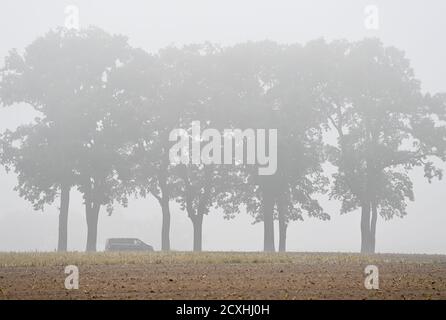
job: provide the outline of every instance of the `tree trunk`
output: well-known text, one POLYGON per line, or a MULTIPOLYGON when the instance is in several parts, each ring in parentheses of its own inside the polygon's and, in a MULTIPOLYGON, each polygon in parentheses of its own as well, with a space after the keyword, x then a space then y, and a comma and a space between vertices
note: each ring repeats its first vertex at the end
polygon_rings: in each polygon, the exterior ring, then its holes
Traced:
POLYGON ((194 236, 193 251, 196 252, 201 252, 202 250, 202 229, 203 215, 198 213, 191 219, 193 224, 194 236))
POLYGON ((370 251, 370 210, 371 210, 369 202, 363 202, 361 208, 361 253, 369 253, 370 251))
POLYGON ((164 197, 161 201, 162 213, 163 217, 162 224, 162 251, 170 251, 170 214, 169 199, 165 200, 165 198, 164 197))
POLYGON ((66 184, 62 184, 61 187, 60 210, 59 216, 58 247, 57 252, 63 252, 67 251, 67 239, 68 217, 70 197, 70 191, 71 187, 66 184))
POLYGON ((282 198, 282 197, 278 200, 277 204, 279 223, 279 252, 286 252, 286 242, 287 222, 287 208, 286 204, 282 198))
POLYGON ((282 222, 282 224, 279 219, 279 252, 286 252, 286 238, 287 228, 287 224, 286 222, 282 222))
POLYGON ((375 203, 372 203, 372 214, 370 232, 370 253, 375 253, 376 235, 376 231, 377 215, 378 217, 377 211, 377 207, 375 203))
POLYGON ((98 218, 100 209, 100 205, 95 203, 86 203, 87 226, 88 230, 87 236, 87 240, 86 251, 89 252, 96 252, 97 248, 97 236, 98 218))
POLYGON ((274 219, 273 215, 274 205, 274 201, 272 197, 264 192, 263 197, 263 204, 264 240, 264 252, 275 252, 274 233, 274 219))

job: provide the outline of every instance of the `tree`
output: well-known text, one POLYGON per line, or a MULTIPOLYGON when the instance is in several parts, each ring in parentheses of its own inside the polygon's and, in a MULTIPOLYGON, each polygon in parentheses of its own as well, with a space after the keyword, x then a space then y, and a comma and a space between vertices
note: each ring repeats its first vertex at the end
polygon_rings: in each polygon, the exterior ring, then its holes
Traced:
POLYGON ((170 47, 162 50, 157 55, 150 55, 142 51, 136 50, 126 65, 121 68, 114 78, 120 82, 117 87, 126 89, 118 94, 118 100, 121 105, 126 106, 130 105, 135 109, 133 147, 129 158, 132 163, 132 178, 128 181, 137 194, 145 197, 150 194, 159 202, 162 212, 161 246, 163 251, 170 251, 170 201, 175 198, 176 186, 179 180, 172 167, 169 157, 169 150, 174 144, 169 138, 171 131, 181 127, 188 110, 187 106, 195 101, 193 97, 197 91, 189 69, 190 62, 197 63, 189 48, 181 49, 170 47))
POLYGON ((170 219, 171 181, 170 162, 168 157, 170 144, 168 137, 170 130, 173 130, 178 119, 178 106, 172 103, 176 91, 171 89, 170 80, 175 74, 175 69, 170 66, 164 67, 159 56, 153 56, 141 50, 134 50, 128 62, 113 75, 112 79, 119 90, 116 94, 118 103, 124 108, 131 107, 133 114, 128 132, 132 132, 131 137, 132 144, 128 159, 131 164, 131 173, 127 182, 131 190, 142 197, 146 197, 151 194, 159 203, 162 211, 161 250, 170 251, 170 219))
MULTIPOLYGON (((45 36, 39 38, 26 48, 24 55, 12 50, 5 61, 5 67, 2 71, 1 94, 3 104, 10 105, 23 102, 29 104, 41 115, 38 120, 41 124, 38 132, 42 133, 44 127, 52 129, 45 132, 50 136, 39 139, 48 145, 49 156, 60 161, 57 166, 66 170, 62 177, 76 178, 70 181, 56 181, 54 185, 62 190, 64 203, 61 207, 61 231, 66 230, 66 214, 69 198, 66 189, 76 185, 84 195, 88 229, 87 250, 94 251, 96 247, 97 219, 101 204, 111 205, 114 199, 122 200, 118 186, 116 166, 122 164, 119 152, 124 145, 125 135, 120 134, 115 115, 118 114, 111 88, 107 84, 107 76, 125 61, 129 50, 126 37, 112 36, 94 27, 80 31, 60 29, 48 32, 45 36)), ((47 172, 40 167, 34 173, 26 175, 32 189, 35 181, 31 175, 40 175, 47 172)), ((43 178, 51 181, 51 177, 43 178)))
POLYGON ((391 47, 384 47, 378 40, 368 39, 360 42, 337 44, 336 58, 338 62, 331 69, 333 78, 327 81, 334 89, 327 93, 327 101, 332 107, 330 118, 332 126, 338 135, 338 144, 331 152, 331 161, 339 170, 334 176, 335 182, 331 197, 342 201, 342 213, 349 212, 361 207, 361 253, 375 253, 375 244, 376 222, 379 214, 386 219, 406 215, 406 201, 414 199, 412 182, 408 174, 410 170, 416 167, 424 167, 425 177, 429 179, 442 177, 441 169, 434 164, 433 157, 445 161, 445 125, 438 121, 444 114, 438 100, 421 92, 419 81, 415 79, 410 63, 401 51, 391 47))
POLYGON ((277 217, 279 222, 279 251, 286 251, 286 234, 288 222, 295 220, 303 220, 304 214, 323 220, 329 220, 330 216, 325 212, 317 200, 318 196, 327 192, 328 180, 325 176, 322 166, 326 160, 324 137, 324 131, 327 122, 325 110, 326 106, 323 101, 322 94, 325 88, 322 84, 326 70, 324 66, 324 58, 328 47, 323 40, 315 40, 303 46, 297 44, 285 47, 276 68, 273 72, 274 85, 270 87, 267 97, 269 104, 274 106, 274 115, 267 118, 279 130, 278 157, 278 168, 275 179, 277 217))
MULTIPOLYGON (((211 142, 221 137, 202 137, 200 132, 198 137, 191 126, 195 123, 200 123, 198 130, 209 128, 218 129, 225 123, 217 117, 217 110, 220 106, 219 100, 222 88, 215 83, 214 75, 219 79, 220 66, 218 64, 219 47, 207 43, 203 45, 194 45, 167 52, 173 62, 177 76, 169 82, 175 84, 173 88, 184 96, 181 100, 174 99, 181 105, 181 111, 175 119, 178 125, 177 129, 182 129, 183 135, 175 138, 185 139, 193 144, 198 143, 200 151, 204 151, 203 147, 206 142, 211 142)), ((172 194, 182 209, 186 212, 192 223, 194 236, 193 251, 202 251, 202 239, 203 219, 214 205, 219 194, 231 186, 227 168, 211 161, 201 162, 203 158, 199 159, 199 163, 193 160, 194 155, 186 154, 191 162, 176 165, 172 170, 172 178, 175 182, 175 187, 172 194)), ((213 149, 206 156, 210 159, 217 150, 213 149)), ((222 145, 218 147, 221 151, 222 145)))
MULTIPOLYGON (((280 55, 281 47, 272 42, 266 41, 257 43, 244 43, 225 49, 221 58, 222 70, 222 75, 219 83, 223 84, 222 90, 226 104, 218 115, 225 120, 226 127, 240 130, 275 129, 268 120, 273 113, 271 105, 266 97, 270 86, 274 84, 270 71, 275 68, 274 62, 280 55)), ((227 217, 231 217, 240 210, 240 206, 245 206, 247 211, 261 218, 264 226, 264 251, 274 251, 274 195, 275 191, 272 182, 273 177, 257 175, 259 168, 257 164, 252 165, 246 164, 248 150, 244 150, 244 163, 233 167, 233 177, 238 177, 238 182, 234 183, 233 187, 219 198, 219 204, 224 210, 227 217)), ((255 137, 247 137, 242 140, 246 143, 256 143, 255 137)))
POLYGON ((286 251, 286 230, 290 221, 303 219, 303 214, 327 220, 328 216, 314 197, 318 193, 325 192, 327 182, 323 175, 322 164, 325 159, 322 140, 324 117, 319 105, 320 96, 316 94, 320 77, 314 76, 318 65, 308 59, 314 59, 311 43, 306 49, 298 45, 290 46, 281 46, 272 42, 241 44, 227 50, 224 68, 233 74, 227 76, 235 85, 229 93, 235 92, 234 107, 231 114, 233 118, 228 122, 232 127, 249 128, 264 128, 277 130, 277 172, 271 176, 258 174, 259 167, 246 165, 234 168, 239 181, 233 184, 232 190, 219 199, 219 206, 223 207, 227 218, 233 217, 240 209, 242 205, 246 206, 246 210, 255 217, 255 222, 264 222, 264 251, 275 251, 274 236, 274 219, 279 219, 279 251, 286 251))
POLYGON ((68 149, 61 139, 61 132, 49 124, 37 118, 37 123, 19 127, 16 131, 5 131, 1 137, 1 146, 0 163, 6 166, 7 170, 14 170, 18 178, 18 183, 15 189, 19 195, 32 203, 35 210, 43 210, 45 205, 51 205, 60 195, 59 233, 57 251, 67 251, 67 230, 70 190, 75 180, 75 175, 72 169, 72 164, 70 156, 76 151, 68 149))

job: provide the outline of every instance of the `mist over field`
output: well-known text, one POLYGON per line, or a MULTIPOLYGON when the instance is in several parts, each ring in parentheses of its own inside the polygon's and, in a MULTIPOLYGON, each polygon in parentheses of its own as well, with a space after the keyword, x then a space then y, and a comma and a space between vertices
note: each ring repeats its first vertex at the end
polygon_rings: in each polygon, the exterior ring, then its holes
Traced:
MULTIPOLYGON (((65 23, 67 5, 76 5, 79 9, 80 27, 96 26, 111 34, 127 35, 131 46, 153 53, 170 45, 179 46, 208 42, 229 46, 247 42, 270 40, 282 44, 306 43, 321 38, 330 41, 341 39, 359 41, 367 37, 379 38, 385 46, 393 46, 405 52, 417 77, 421 82, 422 91, 434 94, 446 91, 446 44, 443 38, 446 28, 446 4, 443 0, 411 1, 396 0, 366 1, 349 0, 325 1, 234 1, 197 0, 191 1, 170 0, 166 1, 56 1, 44 0, 35 2, 19 0, 3 2, 0 6, 0 67, 11 49, 17 48, 20 53, 37 38, 65 23), (366 5, 376 5, 379 10, 380 21, 378 30, 368 30, 364 25, 366 5)), ((415 201, 408 201, 407 214, 404 218, 395 217, 387 222, 379 215, 376 230, 376 253, 423 253, 446 254, 446 211, 445 207, 446 181, 433 180, 430 185, 424 177, 423 168, 416 168, 409 173, 414 185, 415 201)), ((0 251, 53 251, 57 248, 58 232, 59 200, 42 211, 35 211, 29 202, 21 198, 14 189, 18 179, 14 173, 7 173, 0 167, 0 251)), ((329 200, 327 195, 321 195, 316 198, 332 219, 325 221, 305 215, 303 221, 290 221, 287 233, 287 251, 346 252, 359 252, 361 244, 360 209, 340 215, 340 201, 329 200)), ((138 238, 160 250, 162 217, 160 205, 153 196, 130 198, 127 209, 117 203, 109 216, 104 207, 99 215, 97 249, 102 252, 107 238, 138 238)), ((212 209, 203 219, 203 251, 263 251, 263 226, 261 222, 255 224, 252 216, 243 211, 230 220, 225 220, 221 209, 212 209)), ((86 242, 87 227, 82 195, 73 188, 71 195, 68 222, 68 251, 84 251, 86 242)), ((194 233, 190 219, 175 201, 171 201, 171 218, 170 245, 172 250, 185 251, 192 250, 194 233)), ((0 107, 0 132, 34 121, 38 114, 29 106, 23 104, 12 107, 0 107)), ((333 166, 324 165, 327 176, 336 171, 333 166)), ((279 243, 278 226, 275 222, 275 243, 279 243)), ((337 137, 328 135, 324 138, 333 142, 337 137)), ((440 168, 446 169, 445 163, 439 163, 440 168)))

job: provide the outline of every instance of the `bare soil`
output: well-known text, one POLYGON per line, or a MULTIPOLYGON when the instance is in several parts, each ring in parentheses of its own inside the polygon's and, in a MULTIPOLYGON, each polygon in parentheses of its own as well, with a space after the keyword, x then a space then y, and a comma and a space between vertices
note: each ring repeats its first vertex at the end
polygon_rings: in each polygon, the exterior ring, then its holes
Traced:
POLYGON ((45 254, 0 254, 0 299, 446 299, 446 256, 434 255, 374 255, 366 256, 354 254, 315 253, 266 254, 256 253, 211 253, 195 254, 191 253, 153 254, 136 253, 122 254, 86 254, 76 253, 59 255, 55 253, 45 254), (80 277, 78 290, 66 290, 64 284, 66 275, 63 268, 70 264, 78 265, 80 277), (379 269, 379 290, 367 290, 364 285, 365 276, 364 271, 366 265, 376 265, 379 269))

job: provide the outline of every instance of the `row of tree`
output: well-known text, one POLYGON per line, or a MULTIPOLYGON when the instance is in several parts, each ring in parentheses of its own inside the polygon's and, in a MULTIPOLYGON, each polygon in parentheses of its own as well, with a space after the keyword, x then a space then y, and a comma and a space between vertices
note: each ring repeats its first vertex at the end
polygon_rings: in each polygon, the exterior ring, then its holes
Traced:
POLYGON ((11 50, 0 73, 0 102, 7 107, 25 103, 33 107, 39 115, 33 123, 3 132, 0 138, 0 161, 7 169, 16 172, 18 179, 16 190, 38 210, 60 198, 59 236, 58 251, 67 250, 67 227, 70 193, 75 188, 83 195, 88 231, 86 251, 95 251, 99 212, 104 207, 111 214, 115 202, 126 205, 131 196, 153 196, 159 203, 162 214, 162 250, 170 250, 170 204, 176 200, 191 220, 194 232, 194 251, 202 250, 202 220, 212 208, 220 208, 228 220, 244 209, 264 226, 264 251, 275 251, 274 222, 279 223, 279 251, 285 251, 287 225, 307 215, 325 220, 330 218, 318 201, 322 193, 342 202, 342 213, 361 210, 361 253, 375 252, 376 222, 379 214, 386 219, 406 215, 407 200, 413 200, 413 188, 409 173, 413 168, 422 167, 429 181, 442 175, 439 165, 446 160, 446 94, 424 94, 403 52, 391 47, 385 47, 375 38, 358 42, 317 40, 304 45, 283 45, 268 41, 224 47, 209 44, 169 47, 153 54, 131 47, 125 37, 109 34, 95 27, 78 31, 60 29, 51 31, 31 44, 21 53, 11 50), (197 119, 203 128, 278 129, 278 168, 275 175, 259 176, 256 165, 171 165, 168 152, 173 145, 168 136, 173 129, 188 128, 197 119), (326 174, 328 165, 336 169, 333 175, 326 174))

